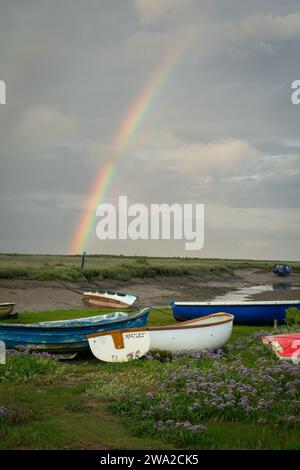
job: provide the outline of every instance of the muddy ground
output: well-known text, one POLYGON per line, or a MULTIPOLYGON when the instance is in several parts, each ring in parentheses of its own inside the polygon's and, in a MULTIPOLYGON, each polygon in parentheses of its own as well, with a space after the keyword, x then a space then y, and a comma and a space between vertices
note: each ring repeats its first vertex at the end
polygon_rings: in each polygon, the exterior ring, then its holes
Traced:
MULTIPOLYGON (((173 300, 205 301, 213 299, 217 296, 242 288, 260 285, 273 285, 280 288, 270 292, 262 292, 251 296, 252 299, 271 300, 300 299, 300 273, 295 273, 285 278, 274 276, 272 272, 254 269, 241 269, 235 271, 233 275, 225 274, 217 275, 171 277, 159 277, 152 279, 132 279, 124 282, 111 280, 97 281, 89 285, 95 287, 115 289, 134 293, 142 297, 135 303, 136 307, 151 305, 167 305, 173 300), (292 285, 295 289, 289 290, 292 285)), ((16 302, 16 311, 36 311, 58 309, 83 308, 82 295, 72 290, 80 291, 83 285, 72 283, 62 283, 58 281, 5 280, 1 279, 0 284, 0 302, 16 302)))

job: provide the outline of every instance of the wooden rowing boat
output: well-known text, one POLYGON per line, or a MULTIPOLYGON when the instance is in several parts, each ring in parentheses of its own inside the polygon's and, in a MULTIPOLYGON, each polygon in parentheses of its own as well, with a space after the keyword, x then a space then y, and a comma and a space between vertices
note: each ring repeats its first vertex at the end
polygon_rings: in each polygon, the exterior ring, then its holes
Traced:
POLYGON ((144 355, 150 350, 160 350, 172 352, 186 351, 215 350, 224 346, 230 338, 232 331, 233 315, 224 313, 215 314, 168 326, 163 326, 126 329, 92 334, 87 336, 91 350, 97 359, 108 362, 125 362, 131 359, 136 359, 144 355))
POLYGON ((124 312, 117 312, 89 317, 69 320, 52 321, 26 324, 0 323, 0 340, 4 341, 7 349, 17 349, 21 347, 25 347, 30 350, 41 351, 45 351, 55 353, 72 353, 87 350, 89 349, 87 335, 94 333, 123 328, 128 329, 135 327, 142 327, 146 325, 151 308, 148 307, 135 314, 128 314, 124 312))
POLYGON ((300 333, 291 333, 289 334, 277 335, 271 336, 267 336, 263 337, 263 343, 271 347, 273 351, 279 359, 284 360, 292 361, 295 365, 300 363, 300 333))
POLYGON ((11 314, 15 306, 15 303, 0 303, 0 320, 6 318, 8 318, 11 314))
POLYGON ((285 313, 288 308, 293 307, 300 309, 300 300, 285 300, 283 301, 255 301, 229 302, 182 302, 174 301, 171 305, 174 317, 178 321, 184 321, 216 313, 219 311, 230 313, 234 316, 234 323, 241 325, 273 325, 275 319, 280 324, 284 323, 285 319, 285 313))
POLYGON ((124 309, 132 306, 138 297, 137 295, 131 294, 114 291, 108 290, 84 290, 83 295, 84 293, 84 301, 88 303, 90 306, 111 308, 115 308, 124 309))

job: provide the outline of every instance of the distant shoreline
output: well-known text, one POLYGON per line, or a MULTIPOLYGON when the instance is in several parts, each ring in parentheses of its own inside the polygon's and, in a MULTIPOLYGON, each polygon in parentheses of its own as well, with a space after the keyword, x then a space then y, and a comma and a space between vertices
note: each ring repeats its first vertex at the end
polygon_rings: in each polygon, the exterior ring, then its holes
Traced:
MULTIPOLYGON (((87 285, 98 288, 108 288, 136 294, 140 296, 134 306, 138 308, 153 305, 168 305, 173 300, 199 301, 212 300, 216 297, 238 289, 258 285, 293 286, 293 290, 282 289, 256 294, 252 297, 262 300, 274 300, 300 298, 300 272, 296 271, 286 279, 275 276, 270 268, 242 267, 244 268, 223 270, 215 269, 206 269, 195 274, 188 273, 172 275, 166 274, 138 277, 132 276, 126 279, 94 277, 88 280, 82 279, 78 281, 53 279, 48 280, 30 279, 0 279, 0 302, 16 302, 16 311, 40 311, 62 309, 83 308, 82 296, 79 292, 87 285)), ((30 275, 44 273, 44 271, 29 267, 30 275)), ((119 274, 117 266, 113 272, 119 274)))
MULTIPOLYGON (((0 279, 15 279, 47 281, 56 280, 74 282, 89 282, 93 280, 101 280, 105 279, 123 281, 127 281, 134 278, 152 278, 160 276, 174 277, 192 275, 204 276, 208 275, 233 274, 235 269, 256 269, 269 271, 274 263, 281 261, 215 259, 197 258, 166 258, 139 256, 132 256, 88 255, 85 260, 84 270, 81 269, 81 260, 79 256, 47 255, 41 255, 1 254, 0 259, 0 279)), ((300 271, 300 261, 296 262, 287 262, 294 267, 296 272, 300 271)))

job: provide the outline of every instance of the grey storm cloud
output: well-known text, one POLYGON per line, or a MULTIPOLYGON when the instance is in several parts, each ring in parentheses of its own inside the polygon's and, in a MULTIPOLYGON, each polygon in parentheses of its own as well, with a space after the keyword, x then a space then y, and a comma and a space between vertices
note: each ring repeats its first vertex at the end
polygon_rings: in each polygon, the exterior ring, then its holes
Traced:
MULTIPOLYGON (((152 202, 196 202, 205 204, 206 224, 205 248, 198 255, 252 258, 297 258, 300 246, 299 240, 300 106, 291 104, 291 83, 299 78, 300 10, 298 0, 266 0, 247 2, 232 0, 66 0, 14 1, 2 0, 0 20, 0 79, 6 81, 8 102, 0 107, 0 251, 66 253, 95 175, 113 153, 113 137, 132 104, 149 79, 167 47, 185 30, 193 31, 193 40, 167 79, 140 126, 128 143, 116 169, 114 181, 107 195, 107 201, 117 201, 118 194, 127 194, 130 201, 148 204, 152 202)), ((99 242, 92 233, 88 250, 94 252, 166 255, 188 255, 181 243, 147 242, 99 242)))

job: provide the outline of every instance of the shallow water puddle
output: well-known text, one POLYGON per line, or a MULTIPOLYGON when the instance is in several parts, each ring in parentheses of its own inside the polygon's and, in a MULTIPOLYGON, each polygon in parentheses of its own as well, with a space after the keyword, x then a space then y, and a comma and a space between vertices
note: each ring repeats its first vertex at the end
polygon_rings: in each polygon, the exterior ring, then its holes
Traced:
POLYGON ((258 286, 243 287, 237 290, 231 291, 219 296, 214 297, 214 301, 220 302, 237 301, 245 301, 250 299, 252 295, 262 293, 264 292, 293 290, 298 288, 297 286, 293 286, 287 283, 273 283, 275 284, 256 285, 258 286))

